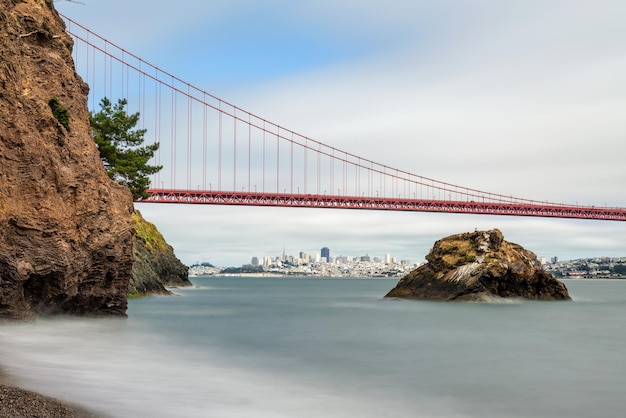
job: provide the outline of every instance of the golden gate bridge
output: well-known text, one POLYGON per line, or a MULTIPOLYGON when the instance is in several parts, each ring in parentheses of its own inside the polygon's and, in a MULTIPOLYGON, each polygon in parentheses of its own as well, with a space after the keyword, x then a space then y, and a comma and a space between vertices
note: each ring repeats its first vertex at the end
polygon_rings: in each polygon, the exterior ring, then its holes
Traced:
POLYGON ((447 183, 389 166, 328 145, 258 116, 192 85, 103 38, 68 17, 61 15, 66 23, 66 30, 74 40, 73 56, 77 71, 90 86, 90 108, 94 110, 100 97, 127 99, 127 112, 140 112, 140 129, 147 129, 147 139, 160 144, 153 163, 164 168, 151 179, 150 197, 140 202, 357 209, 436 212, 569 218, 626 221, 626 208, 561 204, 503 195, 447 183))

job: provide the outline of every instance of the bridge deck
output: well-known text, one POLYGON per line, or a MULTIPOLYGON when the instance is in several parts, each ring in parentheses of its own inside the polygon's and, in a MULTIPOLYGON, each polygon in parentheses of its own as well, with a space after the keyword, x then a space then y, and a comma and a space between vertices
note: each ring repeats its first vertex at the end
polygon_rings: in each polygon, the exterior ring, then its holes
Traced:
POLYGON ((547 217, 626 221, 626 209, 606 207, 558 205, 553 204, 543 205, 509 202, 487 202, 413 199, 303 194, 258 193, 229 191, 206 191, 151 189, 149 198, 138 201, 144 203, 165 203, 231 205, 289 207, 382 210, 434 212, 499 215, 547 217))

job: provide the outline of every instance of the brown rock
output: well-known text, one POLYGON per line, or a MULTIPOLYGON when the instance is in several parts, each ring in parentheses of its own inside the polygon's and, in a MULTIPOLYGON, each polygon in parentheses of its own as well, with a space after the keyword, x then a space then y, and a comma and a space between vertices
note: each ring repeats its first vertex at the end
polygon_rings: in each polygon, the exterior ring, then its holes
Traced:
POLYGON ((566 300, 570 298, 565 286, 542 268, 535 254, 516 244, 505 241, 501 232, 496 229, 488 231, 478 231, 449 236, 436 242, 427 257, 427 263, 414 270, 400 280, 395 288, 385 296, 418 299, 450 301, 486 301, 504 298, 520 298, 538 300, 566 300))
POLYGON ((128 290, 129 294, 135 297, 159 294, 172 294, 166 287, 183 287, 192 285, 188 278, 188 268, 175 255, 172 248, 166 241, 155 225, 145 220, 138 210, 133 213, 136 229, 134 244, 134 255, 135 261, 133 265, 132 274, 128 290))
POLYGON ((131 218, 132 200, 129 192, 109 179, 100 160, 89 126, 87 102, 88 87, 76 73, 71 54, 73 41, 65 32, 65 26, 49 0, 0 0, 0 318, 29 318, 35 315, 58 313, 124 315, 127 307, 126 293, 132 265, 133 222, 131 218), (56 115, 49 102, 55 98, 58 105, 56 115))

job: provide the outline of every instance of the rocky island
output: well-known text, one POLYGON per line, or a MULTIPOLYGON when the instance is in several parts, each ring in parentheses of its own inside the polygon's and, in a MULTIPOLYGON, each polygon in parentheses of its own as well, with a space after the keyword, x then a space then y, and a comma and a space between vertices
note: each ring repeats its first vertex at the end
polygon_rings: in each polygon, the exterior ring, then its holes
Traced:
POLYGON ((505 241, 502 232, 497 229, 486 231, 478 231, 453 235, 437 241, 426 257, 427 262, 403 277, 398 283, 385 297, 390 297, 445 301, 491 301, 507 298, 516 298, 536 300, 569 300, 570 296, 564 285, 543 269, 535 254, 516 244, 505 241))

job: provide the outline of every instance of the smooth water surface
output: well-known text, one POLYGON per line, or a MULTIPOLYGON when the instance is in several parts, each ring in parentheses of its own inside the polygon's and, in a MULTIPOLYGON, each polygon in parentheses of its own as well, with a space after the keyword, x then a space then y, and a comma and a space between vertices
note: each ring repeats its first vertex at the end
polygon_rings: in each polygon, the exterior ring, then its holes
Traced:
POLYGON ((192 278, 195 287, 174 289, 178 296, 130 300, 128 319, 46 319, 33 324, 0 327, 0 365, 29 387, 116 417, 570 417, 622 417, 626 408, 626 280, 565 281, 574 300, 569 302, 515 302, 495 304, 449 303, 382 299, 397 281, 388 279, 192 278))

